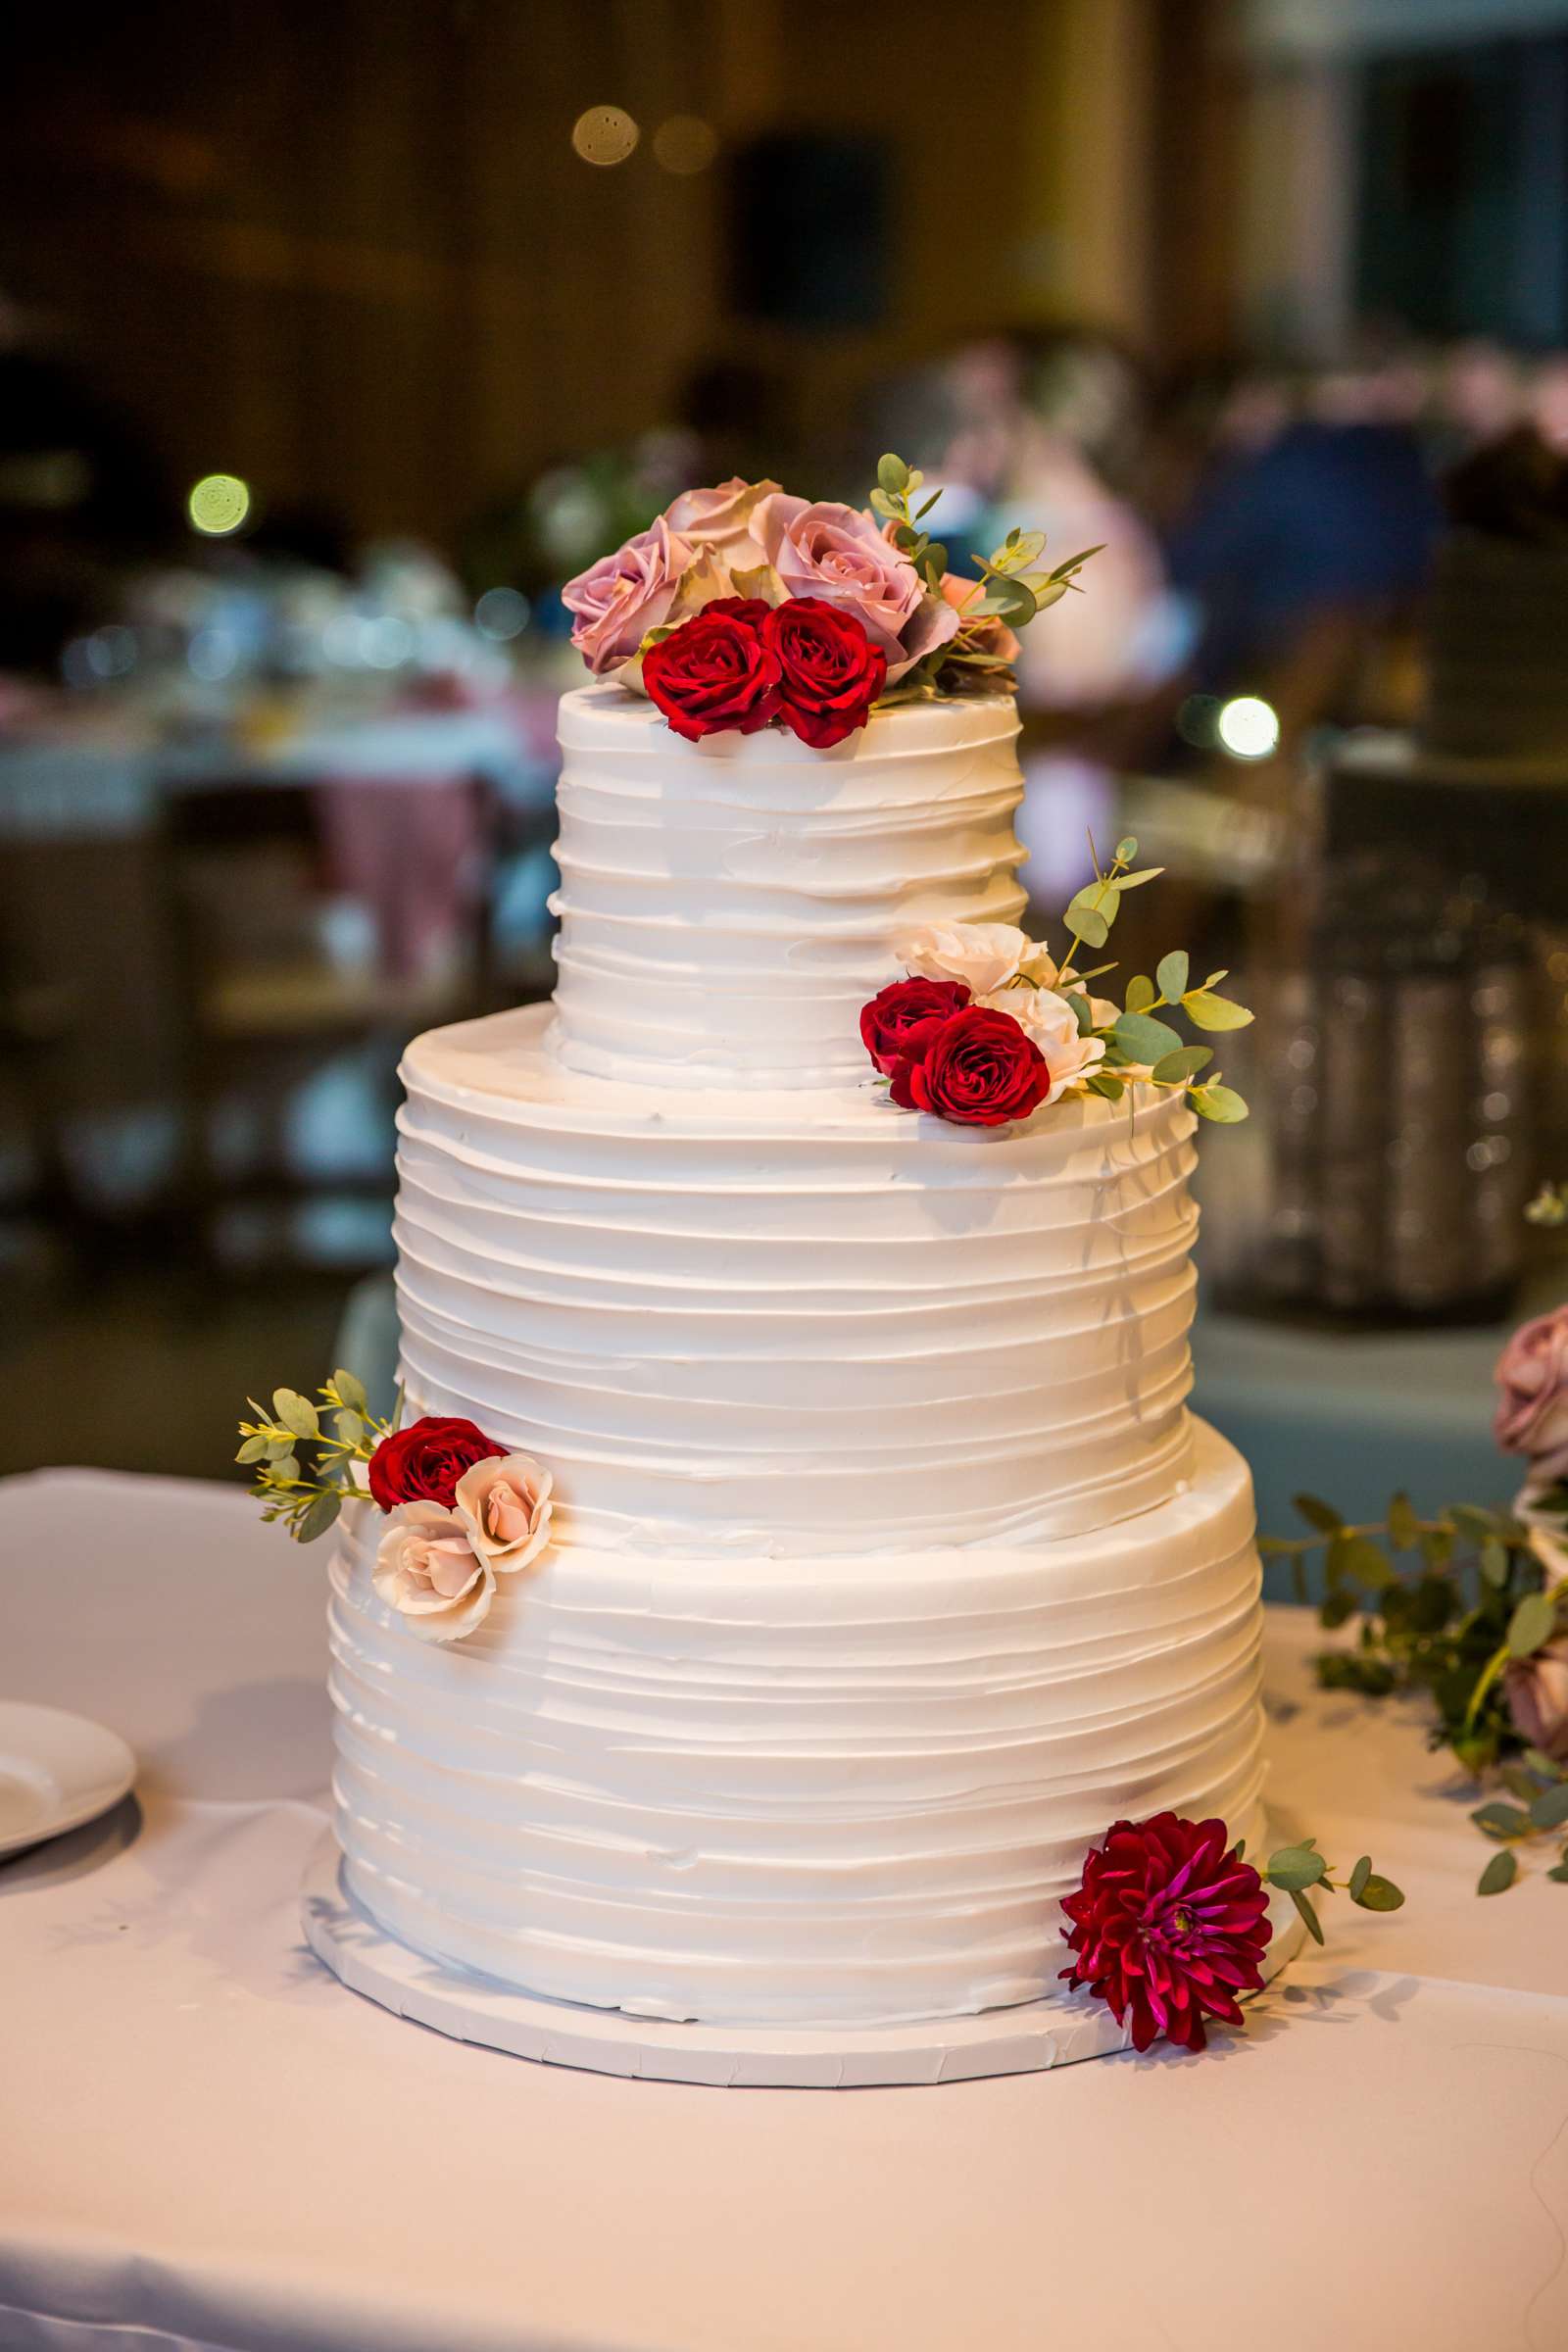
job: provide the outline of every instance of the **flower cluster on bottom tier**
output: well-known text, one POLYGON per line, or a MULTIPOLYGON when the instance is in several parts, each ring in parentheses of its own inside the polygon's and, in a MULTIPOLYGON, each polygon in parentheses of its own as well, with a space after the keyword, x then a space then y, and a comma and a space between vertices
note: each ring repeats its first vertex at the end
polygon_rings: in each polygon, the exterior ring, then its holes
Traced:
POLYGON ((1199 1424, 1192 1476, 1169 1501, 1114 1526, 1025 1550, 969 1547, 827 1558, 649 1559, 560 1544, 507 1590, 477 1632, 450 1649, 414 1644, 370 1586, 378 1522, 355 1505, 334 1565, 331 1614, 337 1825, 352 1891, 384 1927, 416 1949, 535 1992, 648 2016, 748 2024, 842 2024, 957 2015, 1059 1993, 1063 1896, 1111 1820, 1160 1811, 1222 1816, 1234 1838, 1260 1835, 1259 1576, 1247 1467, 1222 1440, 1199 1424))

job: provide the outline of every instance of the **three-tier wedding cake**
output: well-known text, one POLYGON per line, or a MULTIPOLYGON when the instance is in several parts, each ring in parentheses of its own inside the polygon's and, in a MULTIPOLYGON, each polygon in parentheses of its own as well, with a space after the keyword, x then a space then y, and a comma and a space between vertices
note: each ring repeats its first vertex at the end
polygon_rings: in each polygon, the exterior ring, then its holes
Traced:
MULTIPOLYGON (((1063 1987, 1067 1897, 1112 1824, 1172 1813, 1256 1843, 1261 1827, 1260 1607, 1250 1479, 1237 1453, 1189 1412, 1196 1051, 1156 1017, 1182 1004, 1215 1029, 1247 1016, 1165 965, 1118 1010, 1024 935, 1008 630, 1054 583, 1001 550, 972 612, 934 580, 904 499, 863 567, 811 533, 825 514, 761 487, 741 514, 755 566, 672 517, 578 591, 580 635, 616 619, 644 692, 612 666, 561 704, 559 987, 553 1004, 432 1032, 407 1049, 396 1231, 406 1421, 458 1447, 446 1489, 378 1476, 342 1520, 330 1600, 338 1835, 346 1892, 378 1929, 454 1975, 642 2020, 824 2035, 1004 2010, 1071 2014, 1089 1996, 1063 1987), (910 543, 920 603, 893 623, 875 592, 910 543), (656 611, 659 587, 712 567, 733 595, 656 611)), ((1123 852, 1068 912, 1079 965, 1136 875, 1123 852)), ((1208 1116, 1241 1115, 1235 1097, 1210 1087, 1208 1116)))

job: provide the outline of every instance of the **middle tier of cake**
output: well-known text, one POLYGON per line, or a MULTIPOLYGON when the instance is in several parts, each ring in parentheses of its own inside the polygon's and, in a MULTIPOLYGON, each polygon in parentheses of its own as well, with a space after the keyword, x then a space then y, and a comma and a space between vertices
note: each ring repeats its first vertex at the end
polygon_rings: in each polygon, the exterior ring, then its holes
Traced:
POLYGON ((418 1038, 405 1057, 397 1233, 404 1372, 415 1410, 468 1415, 499 1442, 533 1452, 555 1472, 563 1540, 598 1550, 755 1559, 965 1545, 1025 1546, 1094 1530, 1167 1502, 1192 1471, 1188 1332, 1193 1309, 1192 1116, 1179 1097, 1140 1088, 1119 1106, 1089 1097, 1008 1130, 961 1129, 891 1109, 872 1088, 719 1097, 604 1084, 564 1070, 549 1050, 543 1006, 418 1038))

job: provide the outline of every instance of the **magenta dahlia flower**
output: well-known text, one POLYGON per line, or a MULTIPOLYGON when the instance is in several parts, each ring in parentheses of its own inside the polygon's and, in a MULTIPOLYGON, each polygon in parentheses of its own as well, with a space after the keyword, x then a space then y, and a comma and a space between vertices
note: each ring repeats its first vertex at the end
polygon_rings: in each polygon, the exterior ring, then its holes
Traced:
POLYGON ((1073 1929, 1065 1939, 1076 1960, 1061 1976, 1105 2002, 1120 2025, 1130 2017, 1133 2046, 1141 2052, 1161 2036, 1194 2051, 1205 2047, 1204 2016, 1241 2024, 1237 1993, 1261 1988, 1260 1962, 1271 1936, 1266 1895, 1258 1871, 1237 1857, 1224 1823, 1214 1818, 1194 1824, 1166 1811, 1139 1824, 1119 1821, 1086 1857, 1081 1886, 1062 1902, 1073 1929))

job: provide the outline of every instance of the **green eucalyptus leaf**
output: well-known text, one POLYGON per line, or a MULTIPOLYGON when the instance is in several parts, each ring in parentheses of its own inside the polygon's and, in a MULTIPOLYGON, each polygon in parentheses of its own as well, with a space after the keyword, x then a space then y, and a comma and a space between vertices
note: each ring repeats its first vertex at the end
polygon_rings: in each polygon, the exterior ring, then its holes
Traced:
POLYGON ((1094 1013, 1087 995, 1081 991, 1074 991, 1064 1000, 1072 1009, 1080 1037, 1093 1035, 1094 1013))
POLYGON ((368 1412, 368 1400, 365 1385, 357 1375, 341 1367, 332 1375, 332 1385, 345 1406, 362 1414, 368 1412))
POLYGON ((1086 1091, 1113 1102, 1120 1102, 1125 1091, 1125 1082, 1112 1072, 1100 1069, 1085 1082, 1086 1091))
POLYGON ((266 1458, 270 1451, 270 1443, 265 1436, 253 1436, 243 1443, 234 1456, 235 1462, 244 1465, 252 1465, 266 1458))
POLYGON ((1200 1047, 1184 1047, 1167 1054, 1153 1065, 1152 1074, 1155 1082, 1167 1085, 1185 1084, 1212 1060, 1212 1051, 1200 1047))
POLYGON ((1322 1929, 1314 1907, 1304 1892, 1296 1888, 1291 1888, 1291 1898, 1313 1939, 1321 1946, 1325 1940, 1322 1929))
POLYGON ((1371 1857, 1363 1854, 1357 1861, 1353 1867, 1348 1883, 1348 1891, 1353 1901, 1359 1902, 1361 1894, 1371 1875, 1372 1870, 1371 1857))
POLYGON ((318 1419, 317 1409, 307 1398, 288 1388, 279 1388, 273 1392, 273 1409, 277 1421, 299 1439, 314 1439, 318 1433, 318 1419))
POLYGON ((1529 1808, 1531 1822, 1537 1830, 1549 1830, 1561 1828, 1568 1823, 1568 1782, 1557 1782, 1533 1798, 1529 1808))
POLYGON ((1400 1490, 1391 1499, 1388 1515, 1389 1540, 1396 1549, 1403 1551, 1414 1548, 1419 1539, 1419 1526, 1408 1495, 1400 1490))
POLYGON ((1528 1746, 1524 1751, 1524 1762, 1536 1773, 1553 1782, 1564 1779, 1563 1769, 1558 1762, 1535 1746, 1528 1746))
POLYGON ((367 1435, 367 1423, 358 1411, 340 1410, 333 1415, 333 1434, 343 1445, 356 1448, 363 1444, 367 1435))
POLYGON ((1326 1874, 1327 1865, 1322 1855, 1306 1844, 1280 1849, 1270 1856, 1265 1874, 1269 1883, 1287 1891, 1303 1889, 1320 1882, 1326 1874))
POLYGON ((298 1479, 301 1468, 297 1457, 292 1451, 270 1461, 269 1474, 273 1483, 288 1484, 298 1479))
POLYGON ((1117 1043, 1133 1061, 1152 1064, 1183 1049, 1183 1042, 1179 1034, 1163 1022, 1147 1013, 1124 1012, 1115 1023, 1114 1034, 1117 1043))
POLYGON ((1502 1588, 1507 1580, 1509 1569, 1509 1553, 1506 1545, 1494 1537, 1490 1537, 1482 1544, 1480 1554, 1481 1574, 1488 1584, 1496 1589, 1502 1588))
POLYGON ((286 1436, 267 1441, 267 1459, 274 1465, 293 1455, 295 1440, 286 1436))
POLYGON ((1182 999, 1189 984, 1190 960, 1187 952, 1178 950, 1169 953, 1161 958, 1156 968, 1156 974, 1159 990, 1173 1004, 1182 999))
POLYGON ((1568 1884, 1568 1861, 1563 1861, 1552 1867, 1545 1872, 1545 1878, 1549 1881, 1561 1884, 1568 1884))
POLYGON ((293 1531, 295 1540, 303 1544, 313 1542, 327 1531, 337 1518, 341 1507, 342 1494, 335 1488, 324 1488, 317 1493, 296 1520, 293 1531))
POLYGON ((1136 837, 1128 836, 1122 838, 1118 843, 1114 854, 1116 862, 1128 866, 1138 851, 1138 843, 1136 837))
POLYGON ((1352 1898, 1360 1907, 1376 1913, 1390 1913, 1403 1906, 1405 1898, 1401 1889, 1386 1878, 1372 1873, 1365 1880, 1359 1892, 1352 1891, 1352 1898))
POLYGON ((1458 1534, 1471 1544, 1478 1545, 1499 1533, 1498 1515, 1489 1510, 1469 1503, 1455 1503, 1448 1506, 1447 1515, 1458 1534))
POLYGON ((1293 1496, 1293 1506, 1308 1524, 1321 1533, 1332 1535, 1338 1534, 1345 1525, 1343 1515, 1336 1509, 1316 1496, 1306 1493, 1299 1493, 1293 1496))
POLYGON ((1472 1811, 1470 1819, 1487 1837, 1499 1840, 1516 1838, 1528 1835, 1532 1825, 1530 1815, 1518 1806, 1499 1800, 1493 1800, 1472 1811))
POLYGON ((1182 1000, 1186 1012, 1198 1027, 1208 1032, 1221 1032, 1239 1029, 1250 1024, 1254 1017, 1250 1010, 1231 1001, 1212 994, 1206 989, 1188 991, 1182 1000))
POLYGON ((1453 1551, 1452 1534, 1446 1528, 1428 1528, 1420 1531, 1419 1544, 1423 1559, 1430 1570, 1440 1573, 1451 1563, 1453 1551))
POLYGON ((878 487, 885 493, 896 494, 905 492, 909 485, 910 471, 905 461, 894 453, 886 453, 879 459, 876 471, 878 487))
POLYGON ((1249 1116, 1248 1106, 1243 1097, 1232 1089, 1217 1083, 1191 1088, 1188 1099, 1191 1108, 1200 1116, 1213 1123, 1228 1124, 1239 1123, 1249 1116))
POLYGON ((1383 1591, 1396 1581, 1396 1572, 1379 1545, 1368 1537, 1348 1535, 1342 1532, 1333 1538, 1330 1548, 1329 1572, 1336 1582, 1344 1579, 1371 1592, 1383 1591))
POLYGON ((1130 872, 1118 873, 1117 878, 1117 887, 1124 890, 1141 886, 1158 877, 1166 870, 1162 867, 1153 867, 1130 872))
POLYGON ((1103 948, 1108 936, 1108 924, 1101 914, 1087 907, 1082 907, 1075 912, 1070 907, 1066 918, 1070 928, 1082 942, 1093 948, 1103 948))
POLYGON ((1483 1870, 1477 1884, 1477 1893, 1489 1896, 1503 1891, 1513 1884, 1517 1874, 1517 1859, 1511 1851, 1503 1850, 1494 1855, 1483 1870))
POLYGON ((1525 1658, 1535 1653, 1550 1640, 1555 1629, 1555 1609, 1552 1601, 1544 1592, 1526 1594, 1517 1604, 1509 1623, 1506 1640, 1509 1652, 1514 1658, 1525 1658))
POLYGON ((1125 1010, 1129 1013, 1139 1013, 1147 1011, 1154 1003, 1156 992, 1154 983, 1144 975, 1137 975, 1128 983, 1125 1000, 1125 1010))
POLYGON ((931 512, 939 501, 943 494, 940 487, 927 497, 915 512, 915 519, 918 520, 931 512))

